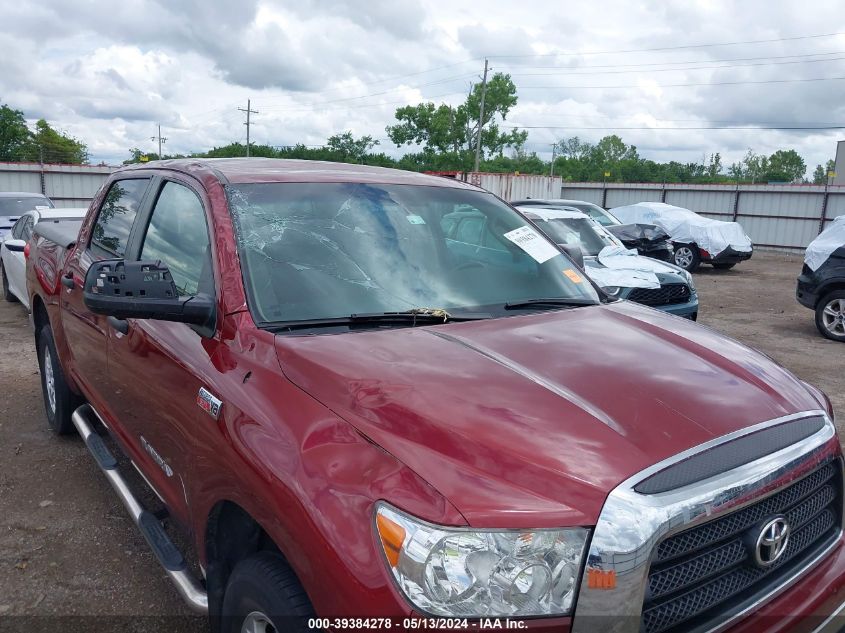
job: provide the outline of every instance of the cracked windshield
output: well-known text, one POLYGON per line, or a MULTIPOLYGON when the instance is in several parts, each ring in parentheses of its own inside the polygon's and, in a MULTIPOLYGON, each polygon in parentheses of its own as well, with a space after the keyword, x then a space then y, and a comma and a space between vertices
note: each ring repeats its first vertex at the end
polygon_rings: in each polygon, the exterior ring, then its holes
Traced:
POLYGON ((584 303, 598 302, 598 296, 587 280, 577 274, 571 262, 514 211, 486 192, 425 186, 337 183, 272 183, 228 186, 228 191, 251 308, 258 323, 271 323, 336 318, 359 314, 443 310, 456 317, 462 313, 483 312, 495 317, 505 314, 506 304, 534 298, 562 298, 584 303))

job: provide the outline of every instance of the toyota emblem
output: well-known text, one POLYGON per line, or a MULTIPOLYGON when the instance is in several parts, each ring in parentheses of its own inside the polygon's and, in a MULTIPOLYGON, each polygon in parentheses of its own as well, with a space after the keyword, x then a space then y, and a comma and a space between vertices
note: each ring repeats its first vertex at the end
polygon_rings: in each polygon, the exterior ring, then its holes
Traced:
POLYGON ((781 515, 774 518, 766 522, 763 526, 757 538, 754 552, 757 565, 761 567, 769 567, 779 560, 782 556, 786 549, 791 531, 790 527, 785 517, 781 515))

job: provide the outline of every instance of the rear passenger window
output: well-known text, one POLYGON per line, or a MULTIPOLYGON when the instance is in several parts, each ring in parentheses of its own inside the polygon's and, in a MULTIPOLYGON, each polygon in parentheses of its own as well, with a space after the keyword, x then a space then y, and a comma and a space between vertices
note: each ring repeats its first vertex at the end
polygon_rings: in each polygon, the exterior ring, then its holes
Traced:
POLYGON ((148 261, 159 260, 168 266, 180 294, 193 296, 201 292, 212 293, 213 287, 208 234, 205 215, 201 201, 195 193, 186 187, 173 182, 166 182, 156 202, 142 247, 141 260, 148 261))
POLYGON ((148 184, 148 179, 117 180, 111 186, 100 209, 93 231, 91 242, 92 250, 104 257, 123 257, 131 229, 143 196, 148 184))

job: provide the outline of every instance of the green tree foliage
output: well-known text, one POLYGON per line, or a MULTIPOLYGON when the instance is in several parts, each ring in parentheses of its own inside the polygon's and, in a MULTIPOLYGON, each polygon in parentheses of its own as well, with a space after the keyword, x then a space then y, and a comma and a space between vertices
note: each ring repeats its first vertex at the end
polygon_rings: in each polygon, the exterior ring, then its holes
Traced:
POLYGON ((803 159, 793 148, 788 150, 778 150, 771 155, 768 160, 768 168, 766 172, 767 181, 799 182, 803 182, 806 172, 806 165, 803 159))
POLYGON ((828 172, 835 172, 835 160, 829 159, 824 167, 822 164, 817 165, 813 173, 813 178, 812 182, 815 184, 828 184, 828 172))
POLYGON ((39 158, 44 162, 57 163, 82 164, 88 162, 88 153, 86 145, 77 139, 54 129, 43 119, 39 119, 36 123, 35 129, 30 141, 33 149, 38 151, 39 158))
POLYGON ((342 157, 344 162, 354 162, 358 163, 363 162, 365 157, 373 147, 379 144, 379 140, 375 140, 370 136, 364 136, 358 139, 354 138, 351 131, 347 131, 343 133, 331 136, 327 139, 326 148, 342 157))
POLYGON ((523 146, 528 132, 515 129, 504 133, 497 122, 506 120, 508 114, 517 102, 516 87, 509 74, 496 73, 487 83, 483 121, 480 122, 481 84, 474 85, 465 102, 454 108, 444 104, 437 106, 431 102, 405 106, 397 109, 395 114, 398 124, 387 126, 386 133, 397 146, 419 144, 423 149, 423 156, 430 157, 436 154, 446 154, 450 158, 442 167, 446 169, 466 169, 471 168, 480 129, 481 133, 481 147, 483 156, 497 155, 502 156, 505 148, 523 146))
POLYGON ((0 108, 0 161, 8 162, 21 160, 30 140, 30 132, 28 128, 22 111, 13 109, 4 104, 0 108))

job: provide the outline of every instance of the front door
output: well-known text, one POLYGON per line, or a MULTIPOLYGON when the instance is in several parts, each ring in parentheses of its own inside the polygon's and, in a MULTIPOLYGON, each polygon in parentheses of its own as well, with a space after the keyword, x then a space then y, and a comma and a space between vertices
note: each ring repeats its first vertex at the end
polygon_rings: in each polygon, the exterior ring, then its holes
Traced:
POLYGON ((107 356, 107 344, 108 328, 106 317, 92 313, 85 305, 83 299, 83 285, 88 268, 95 260, 124 257, 130 234, 150 181, 147 177, 114 181, 101 202, 88 244, 78 246, 71 254, 66 264, 67 279, 62 281, 59 298, 62 314, 62 324, 69 347, 71 362, 65 365, 71 367, 74 379, 82 386, 86 396, 94 407, 108 419, 112 413, 104 403, 103 392, 108 377, 107 356))
MULTIPOLYGON (((152 320, 130 319, 125 324, 125 333, 112 328, 109 333, 109 404, 121 421, 127 436, 123 439, 139 449, 142 468, 149 482, 177 519, 186 525, 189 501, 187 497, 190 457, 195 451, 192 446, 196 425, 216 422, 196 404, 200 389, 206 386, 202 377, 211 367, 208 354, 203 347, 203 336, 193 327, 186 324, 152 320)), ((146 217, 139 217, 137 238, 133 233, 131 252, 126 258, 147 261, 160 261, 168 266, 181 296, 193 296, 199 293, 215 296, 209 237, 204 206, 198 193, 185 184, 170 180, 158 181, 155 201, 146 217)))

